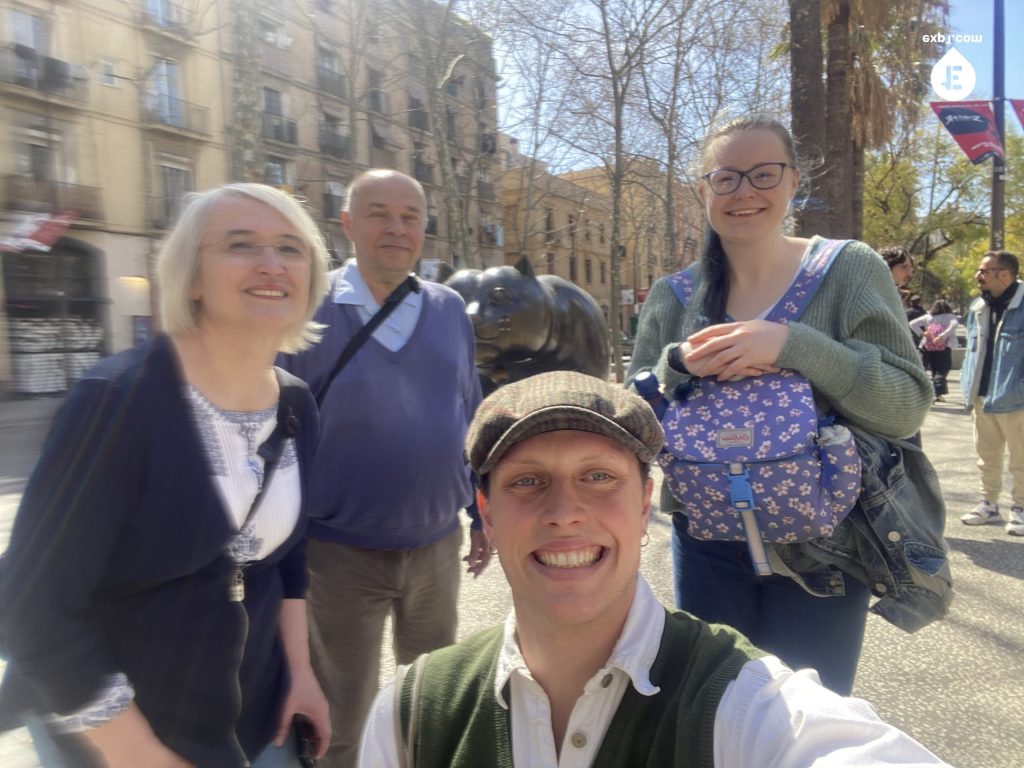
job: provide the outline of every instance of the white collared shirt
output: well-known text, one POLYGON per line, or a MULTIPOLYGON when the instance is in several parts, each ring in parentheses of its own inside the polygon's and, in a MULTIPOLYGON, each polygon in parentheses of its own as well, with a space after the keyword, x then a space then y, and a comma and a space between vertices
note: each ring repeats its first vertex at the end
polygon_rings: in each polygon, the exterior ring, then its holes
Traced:
MULTIPOLYGON (((827 765, 831 768, 863 768, 892 765, 905 767, 946 765, 907 735, 879 719, 867 701, 840 696, 822 686, 813 670, 792 671, 773 655, 748 662, 727 688, 717 709, 714 732, 714 764, 716 768, 791 768, 795 766, 827 765)), ((500 705, 512 707, 512 747, 514 765, 536 768, 590 768, 628 684, 644 696, 659 692, 648 676, 661 644, 665 612, 645 580, 639 576, 637 590, 622 634, 606 666, 597 672, 587 683, 570 716, 560 757, 556 759, 548 698, 527 669, 516 639, 514 613, 507 618, 495 684, 495 695, 500 705), (506 679, 510 685, 510 702, 505 702, 501 693, 506 679)), ((379 692, 364 729, 358 768, 400 768, 393 721, 394 681, 379 692)))
MULTIPOLYGON (((410 292, 405 297, 400 305, 374 330, 372 337, 392 352, 400 350, 410 339, 414 331, 421 313, 423 298, 422 293, 410 292)), ((364 325, 380 308, 359 270, 355 259, 348 259, 340 269, 334 282, 332 301, 338 304, 347 304, 356 306, 364 325)))

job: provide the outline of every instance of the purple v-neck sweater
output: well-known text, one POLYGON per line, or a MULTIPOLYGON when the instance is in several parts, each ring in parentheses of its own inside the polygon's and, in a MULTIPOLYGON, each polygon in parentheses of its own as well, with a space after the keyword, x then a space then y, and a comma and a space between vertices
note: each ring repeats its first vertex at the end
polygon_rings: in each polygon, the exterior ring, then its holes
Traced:
MULTIPOLYGON (((371 337, 329 387, 321 409, 321 436, 310 479, 309 536, 371 549, 409 549, 428 545, 451 533, 458 525, 457 511, 471 503, 472 492, 463 450, 466 428, 482 396, 474 363, 474 336, 461 296, 444 286, 424 281, 422 313, 409 341, 394 353, 371 337)), ((285 357, 282 366, 306 381, 316 395, 347 343, 362 325, 355 306, 334 303, 329 295, 314 318, 326 326, 322 342, 300 355, 285 357)))

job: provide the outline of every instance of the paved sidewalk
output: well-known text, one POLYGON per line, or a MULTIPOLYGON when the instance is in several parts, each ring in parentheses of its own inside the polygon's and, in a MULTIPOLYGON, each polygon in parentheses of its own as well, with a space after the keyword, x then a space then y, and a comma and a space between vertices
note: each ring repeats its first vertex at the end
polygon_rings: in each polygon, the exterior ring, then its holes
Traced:
MULTIPOLYGON (((950 763, 961 768, 1011 768, 1024 765, 1024 537, 1008 537, 1000 526, 966 527, 957 519, 977 502, 977 482, 970 419, 955 402, 936 404, 922 431, 924 445, 939 474, 947 504, 947 531, 957 595, 948 618, 909 636, 875 616, 870 617, 855 693, 871 701, 884 718, 900 726, 950 763)), ((18 497, 55 405, 55 400, 0 403, 0 550, 4 547, 18 497)), ((509 608, 509 592, 497 564, 477 580, 464 579, 460 603, 460 637, 501 621, 509 608)), ((668 521, 660 514, 653 519, 650 545, 644 550, 642 570, 662 600, 671 606, 672 594, 668 521)), ((0 766, 7 768, 39 768, 24 730, 0 736, 0 766)), ((959 387, 954 370, 949 384, 955 393, 959 387)))

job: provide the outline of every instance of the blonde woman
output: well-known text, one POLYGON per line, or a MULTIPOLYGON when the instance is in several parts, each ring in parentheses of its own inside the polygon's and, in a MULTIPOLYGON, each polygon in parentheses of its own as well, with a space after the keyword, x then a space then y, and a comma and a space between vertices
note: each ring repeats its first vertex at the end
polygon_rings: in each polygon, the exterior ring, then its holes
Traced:
POLYGON ((290 196, 264 185, 235 183, 194 196, 163 247, 157 266, 163 334, 149 343, 103 361, 76 384, 59 413, 25 493, 15 521, 2 582, 5 651, 10 661, 0 698, 5 713, 34 713, 96 764, 112 766, 298 766, 289 730, 295 714, 309 719, 322 752, 329 738, 327 705, 309 665, 305 606, 304 491, 317 431, 316 409, 303 383, 272 366, 277 352, 302 350, 318 338, 311 318, 325 291, 326 250, 311 218, 290 196))

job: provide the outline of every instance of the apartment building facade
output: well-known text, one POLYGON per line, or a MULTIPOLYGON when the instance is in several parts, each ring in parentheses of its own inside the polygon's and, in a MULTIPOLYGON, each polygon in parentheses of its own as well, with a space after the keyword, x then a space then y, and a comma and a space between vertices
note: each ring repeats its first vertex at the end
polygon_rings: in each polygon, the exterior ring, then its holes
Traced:
POLYGON ((611 276, 611 203, 605 195, 549 173, 544 163, 518 154, 515 139, 502 136, 501 155, 505 166, 501 178, 501 195, 503 208, 507 263, 513 264, 525 255, 529 259, 536 273, 556 275, 572 282, 589 293, 601 307, 607 320, 610 304, 611 276))
POLYGON ((395 167, 421 179, 428 194, 429 228, 425 256, 465 267, 501 263, 501 208, 492 182, 496 131, 495 76, 489 39, 458 18, 440 23, 439 7, 421 0, 319 0, 214 2, 199 0, 0 0, 0 393, 28 395, 63 391, 89 364, 147 338, 158 328, 152 270, 161 239, 175 220, 187 193, 235 180, 261 181, 286 189, 305 200, 338 262, 349 250, 337 219, 348 183, 367 167, 395 167), (428 45, 416 29, 444 36, 443 45, 428 45), (440 68, 445 79, 424 79, 440 68), (423 50, 435 59, 423 64, 423 50))

